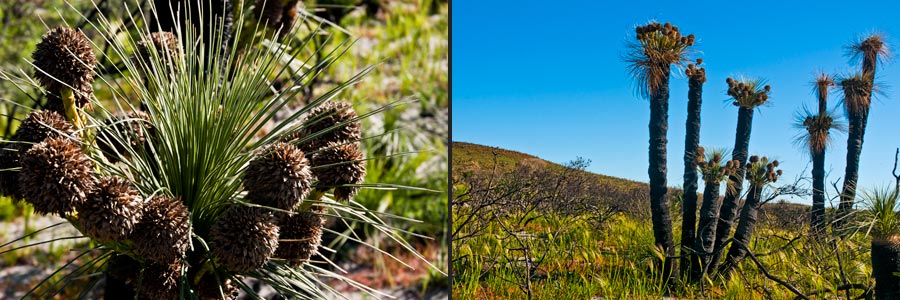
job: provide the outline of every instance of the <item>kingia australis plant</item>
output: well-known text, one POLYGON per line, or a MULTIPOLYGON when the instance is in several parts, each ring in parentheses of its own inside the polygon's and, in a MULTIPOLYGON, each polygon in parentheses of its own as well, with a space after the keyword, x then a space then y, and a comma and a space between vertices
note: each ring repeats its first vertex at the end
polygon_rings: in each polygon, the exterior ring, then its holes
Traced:
POLYGON ((839 208, 842 216, 846 216, 852 208, 856 192, 859 164, 872 96, 875 91, 875 75, 877 68, 877 63, 889 55, 889 48, 884 42, 883 36, 879 34, 873 34, 847 47, 851 57, 855 59, 862 58, 862 69, 860 73, 847 76, 838 81, 844 92, 843 102, 848 122, 848 135, 845 171, 839 208))
MULTIPOLYGON (((646 25, 636 27, 636 42, 628 45, 625 61, 629 64, 628 69, 636 81, 636 89, 640 95, 650 99, 650 118, 649 127, 650 133, 648 174, 650 178, 650 201, 655 241, 656 245, 661 248, 667 257, 675 257, 675 247, 672 229, 672 221, 667 194, 666 176, 668 115, 669 81, 672 65, 680 66, 685 62, 688 49, 694 42, 694 35, 682 36, 677 26, 653 22, 646 25)), ((673 258, 665 258, 663 264, 663 281, 668 280, 677 266, 673 258)))
POLYGON ((697 156, 697 168, 701 174, 705 184, 699 219, 697 237, 693 246, 694 253, 691 257, 692 262, 690 272, 691 281, 695 282, 701 279, 707 272, 706 266, 711 264, 713 247, 720 205, 720 190, 721 182, 736 171, 739 167, 739 162, 734 160, 722 161, 727 150, 721 149, 713 149, 707 150, 699 146, 697 156))
MULTIPOLYGON (((79 255, 91 257, 85 264, 60 277, 41 282, 44 294, 28 296, 48 298, 75 278, 86 276, 95 282, 107 273, 107 298, 112 288, 124 288, 126 298, 159 299, 187 298, 210 299, 232 298, 240 289, 259 299, 241 279, 255 277, 285 296, 306 299, 338 294, 322 280, 339 280, 376 296, 378 292, 310 261, 315 257, 333 265, 326 256, 318 256, 326 217, 367 223, 429 264, 387 222, 352 199, 360 188, 408 188, 384 183, 365 183, 366 160, 360 148, 362 119, 405 102, 400 101, 359 116, 350 104, 336 101, 341 92, 354 86, 371 68, 339 84, 279 122, 276 115, 321 66, 304 66, 299 55, 311 38, 293 41, 296 49, 252 34, 248 44, 220 39, 199 43, 205 31, 222 29, 221 19, 209 28, 187 28, 173 32, 150 32, 149 28, 138 29, 136 36, 122 36, 103 15, 90 22, 110 46, 110 55, 122 58, 122 78, 99 78, 110 87, 112 99, 98 99, 91 93, 96 61, 93 43, 81 32, 64 26, 47 31, 34 54, 34 74, 49 99, 47 109, 31 111, 0 154, 0 191, 5 195, 31 203, 37 213, 61 215, 96 245, 79 255), (273 94, 269 76, 292 73, 297 87, 273 94), (92 105, 94 113, 84 113, 92 105)), ((334 52, 322 54, 322 64, 331 64, 349 44, 345 43, 334 52)), ((328 34, 323 28, 315 28, 310 36, 328 34)), ((356 236, 337 233, 340 238, 359 241, 356 236)), ((298 36, 294 25, 286 38, 298 36)), ((305 18, 314 18, 308 12, 299 12, 305 18)))
POLYGON ((739 161, 738 170, 729 176, 729 189, 727 189, 720 209, 718 223, 716 229, 713 258, 710 266, 714 269, 718 266, 726 241, 731 233, 732 226, 738 210, 745 169, 743 168, 747 160, 754 110, 766 103, 769 99, 770 86, 760 79, 744 79, 736 80, 730 77, 725 80, 729 87, 726 93, 734 100, 732 104, 739 108, 734 147, 732 153, 732 160, 739 161))
POLYGON ((900 197, 896 188, 883 188, 863 193, 863 201, 865 208, 862 212, 866 232, 872 235, 871 250, 872 275, 875 279, 875 295, 877 299, 895 299, 900 298, 900 279, 897 275, 900 270, 900 211, 900 197))
POLYGON ((797 115, 795 126, 803 131, 795 138, 795 143, 802 146, 805 150, 809 151, 813 164, 812 171, 813 191, 812 189, 813 199, 810 217, 811 229, 815 232, 820 232, 826 228, 825 211, 825 151, 831 141, 831 130, 844 131, 843 123, 837 122, 834 113, 826 111, 828 90, 836 84, 830 75, 821 72, 813 83, 818 102, 818 110, 815 114, 804 108, 802 112, 797 115))
POLYGON ((732 243, 724 262, 718 272, 727 276, 732 269, 745 258, 749 250, 750 244, 750 240, 753 235, 757 221, 758 210, 762 200, 763 190, 768 184, 776 182, 778 178, 782 175, 782 169, 777 169, 779 166, 779 160, 770 161, 766 156, 760 157, 755 155, 750 157, 748 162, 745 167, 746 173, 745 175, 748 182, 748 191, 746 199, 741 211, 739 222, 734 234, 732 243))
MULTIPOLYGON (((686 121, 684 160, 683 209, 681 245, 684 251, 695 244, 697 220, 697 191, 698 187, 697 164, 703 154, 699 151, 700 127, 700 117, 703 85, 706 81, 705 68, 699 67, 703 59, 696 59, 697 66, 689 63, 684 73, 688 76, 689 87, 688 96, 688 115, 686 121)), ((682 254, 681 265, 682 273, 686 274, 691 268, 691 255, 682 254)))

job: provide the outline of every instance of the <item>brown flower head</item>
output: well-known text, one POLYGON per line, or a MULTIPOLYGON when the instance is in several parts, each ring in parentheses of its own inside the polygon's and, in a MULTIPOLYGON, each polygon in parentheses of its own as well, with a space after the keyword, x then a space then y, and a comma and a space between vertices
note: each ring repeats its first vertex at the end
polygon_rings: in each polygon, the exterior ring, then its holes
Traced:
POLYGON ((176 62, 181 58, 180 44, 177 37, 172 32, 154 32, 149 35, 150 40, 138 42, 136 52, 136 56, 144 63, 150 65, 154 60, 154 51, 161 62, 170 70, 174 72, 178 70, 176 62))
POLYGON ((334 197, 340 200, 346 200, 352 198, 356 193, 359 187, 351 186, 342 186, 360 184, 364 180, 366 172, 364 156, 356 143, 345 144, 341 145, 340 144, 330 143, 315 154, 311 160, 313 166, 312 170, 318 181, 317 188, 322 189, 334 187, 334 197))
POLYGON ((52 111, 42 110, 38 110, 29 114, 21 124, 13 138, 14 140, 27 143, 38 143, 49 137, 74 136, 74 127, 61 115, 52 111))
POLYGON ((260 268, 272 257, 278 245, 278 237, 279 229, 269 212, 264 209, 241 206, 235 206, 219 218, 210 229, 211 251, 221 265, 233 272, 249 272, 260 268))
POLYGON ((45 88, 52 93, 57 94, 68 85, 73 88, 78 106, 85 106, 93 91, 91 85, 94 75, 93 70, 98 62, 92 50, 91 43, 83 33, 67 27, 59 26, 49 31, 45 34, 32 55, 36 69, 34 75, 45 88))
POLYGON ((5 143, 0 150, 0 194, 13 197, 17 199, 21 198, 18 183, 19 172, 11 169, 19 168, 21 166, 19 161, 20 157, 36 143, 40 142, 49 137, 72 136, 74 132, 72 125, 56 112, 44 110, 39 110, 31 112, 20 125, 12 139, 18 143, 5 143))
POLYGON ((78 143, 63 137, 51 137, 34 146, 21 157, 22 168, 19 177, 19 184, 24 199, 34 205, 35 211, 42 214, 55 213, 62 215, 66 215, 72 212, 76 206, 84 202, 95 187, 96 181, 92 167, 92 162, 82 151, 78 143))
POLYGON ((97 185, 96 191, 90 195, 84 203, 78 207, 80 222, 88 235, 100 241, 119 241, 127 238, 141 218, 143 212, 142 208, 143 200, 138 190, 131 185, 128 181, 119 177, 109 176, 101 179, 97 185))
POLYGON ((188 209, 179 198, 163 195, 155 195, 143 204, 145 208, 140 222, 135 228, 131 239, 134 243, 135 249, 138 254, 158 263, 169 263, 178 259, 183 255, 190 243, 190 215, 188 209))
POLYGON ((305 147, 301 149, 307 152, 311 152, 324 146, 331 142, 340 143, 354 142, 360 140, 361 136, 360 122, 357 120, 358 116, 351 104, 344 102, 326 102, 321 105, 313 109, 308 115, 303 124, 303 136, 314 138, 308 142, 308 148, 305 147))
POLYGON ((274 256, 285 260, 294 265, 300 265, 308 260, 317 253, 317 249, 321 243, 322 230, 325 219, 320 214, 324 212, 324 207, 320 206, 312 206, 311 210, 297 213, 282 219, 279 224, 281 225, 278 248, 274 256))
POLYGON ((311 187, 311 173, 308 161, 303 152, 293 145, 281 142, 277 142, 266 147, 261 155, 251 160, 244 174, 244 186, 248 193, 248 198, 258 204, 273 207, 284 210, 292 210, 307 196, 311 187))

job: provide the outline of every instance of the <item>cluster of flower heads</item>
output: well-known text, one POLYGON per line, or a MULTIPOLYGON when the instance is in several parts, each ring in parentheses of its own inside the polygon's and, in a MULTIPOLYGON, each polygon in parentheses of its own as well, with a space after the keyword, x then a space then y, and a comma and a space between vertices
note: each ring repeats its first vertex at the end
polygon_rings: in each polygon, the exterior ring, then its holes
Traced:
POLYGON ((325 192, 332 190, 336 200, 348 200, 354 196, 365 176, 365 160, 358 143, 361 136, 359 118, 349 103, 327 102, 310 111, 304 122, 302 130, 279 141, 264 147, 256 157, 250 161, 243 175, 243 182, 247 201, 264 207, 249 207, 238 205, 231 208, 216 221, 210 230, 213 255, 222 266, 231 271, 240 273, 256 270, 274 257, 299 266, 315 255, 320 244, 326 207, 317 202, 325 192))
POLYGON ((691 82, 701 83, 701 84, 706 82, 705 68, 699 67, 703 62, 702 58, 698 58, 696 61, 696 65, 692 63, 688 65, 686 69, 685 68, 685 73, 691 82))
POLYGON ((756 107, 763 104, 768 100, 769 96, 768 94, 771 89, 770 85, 765 85, 761 90, 756 84, 752 82, 737 80, 729 77, 725 80, 729 87, 726 94, 737 100, 733 103, 735 106, 750 107, 756 107))
POLYGON ((121 242, 127 240, 133 242, 135 253, 146 259, 152 268, 171 268, 180 261, 190 242, 189 212, 180 200, 169 196, 158 195, 146 200, 127 179, 114 176, 101 176, 95 171, 93 161, 83 152, 81 140, 71 131, 72 126, 54 111, 39 110, 29 114, 16 133, 15 151, 7 150, 1 156, 3 165, 19 167, 19 172, 0 172, 4 195, 23 200, 33 205, 35 211, 42 214, 56 214, 66 217, 85 234, 100 242, 121 242), (45 137, 36 143, 32 140, 45 137))
MULTIPOLYGON (((81 134, 73 124, 78 118, 60 101, 72 86, 76 106, 82 107, 92 95, 91 84, 95 59, 86 36, 72 29, 61 27, 47 33, 35 52, 35 75, 50 94, 51 109, 33 111, 23 121, 10 142, 4 143, 0 152, 0 193, 32 204, 38 213, 59 215, 67 218, 85 234, 102 243, 111 243, 129 253, 119 253, 109 260, 109 275, 133 287, 142 298, 174 298, 182 275, 197 272, 183 261, 191 243, 191 214, 178 196, 158 194, 145 197, 128 179, 99 173, 85 149, 97 148, 102 153, 122 153, 144 147, 155 137, 155 129, 146 113, 133 112, 123 118, 112 118, 98 133, 97 144, 82 141, 81 134), (126 141, 113 140, 110 130, 126 134, 126 141)), ((262 148, 248 164, 242 176, 246 201, 259 206, 231 205, 209 229, 210 251, 218 265, 233 273, 252 272, 275 257, 299 266, 315 255, 320 244, 326 208, 320 201, 331 190, 336 200, 345 201, 354 197, 366 174, 364 155, 358 146, 361 138, 359 118, 349 103, 327 102, 309 112, 297 133, 262 148)), ((169 33, 153 33, 150 41, 138 44, 135 55, 147 60, 152 46, 158 52, 175 51, 162 57, 178 58, 180 54, 177 40, 169 33)), ((230 295, 237 287, 200 273, 196 290, 201 299, 218 299, 220 287, 230 295)))
POLYGON ((728 160, 723 162, 723 151, 719 150, 711 150, 708 154, 704 147, 699 147, 697 155, 697 164, 705 182, 708 184, 717 184, 726 177, 735 174, 740 165, 740 162, 736 160, 728 160))
POLYGON ((824 150, 828 141, 828 132, 832 127, 834 120, 829 114, 825 114, 823 115, 811 115, 805 117, 802 124, 807 130, 809 137, 809 147, 812 151, 817 152, 824 150))
POLYGON ((692 46, 695 41, 694 35, 682 36, 677 26, 674 26, 668 22, 661 24, 657 22, 655 22, 645 25, 636 27, 637 40, 646 40, 656 35, 660 35, 667 38, 667 39, 686 46, 692 46))
POLYGON ((778 178, 782 175, 782 169, 776 169, 779 165, 779 161, 775 160, 770 162, 766 156, 761 157, 754 155, 749 158, 749 161, 746 165, 747 172, 745 175, 749 182, 752 184, 760 186, 769 183, 776 182, 778 178))

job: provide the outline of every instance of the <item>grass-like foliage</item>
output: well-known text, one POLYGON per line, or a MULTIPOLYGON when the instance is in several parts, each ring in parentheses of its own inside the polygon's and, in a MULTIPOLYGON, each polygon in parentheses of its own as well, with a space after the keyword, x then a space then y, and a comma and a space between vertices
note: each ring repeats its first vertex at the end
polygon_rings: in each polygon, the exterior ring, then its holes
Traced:
MULTIPOLYGON (((382 294, 341 274, 343 270, 322 254, 320 264, 308 263, 318 248, 325 218, 366 224, 413 254, 431 268, 437 269, 400 236, 404 230, 381 218, 393 216, 371 210, 352 200, 358 189, 424 189, 389 183, 364 182, 366 162, 404 153, 385 153, 383 157, 364 157, 358 146, 365 140, 380 137, 360 135, 360 121, 411 100, 398 100, 358 115, 350 105, 335 104, 340 96, 360 82, 374 67, 366 67, 346 81, 338 82, 295 110, 286 110, 288 103, 304 91, 303 87, 354 45, 350 39, 325 52, 314 44, 332 37, 336 26, 323 26, 323 20, 301 9, 294 25, 268 30, 249 13, 236 13, 234 23, 256 25, 234 27, 233 40, 224 40, 218 32, 226 26, 222 19, 204 20, 211 26, 175 26, 182 29, 169 33, 155 32, 148 24, 123 34, 118 23, 101 14, 94 18, 83 17, 105 43, 105 54, 117 62, 115 76, 96 78, 110 90, 109 99, 101 99, 58 77, 39 60, 34 63, 49 99, 62 98, 60 111, 76 128, 71 133, 43 127, 63 136, 27 142, 16 154, 32 160, 67 163, 88 157, 91 169, 76 177, 45 172, 33 165, 21 166, 21 173, 37 178, 60 178, 60 186, 46 193, 72 195, 69 202, 52 202, 53 209, 83 232, 94 241, 82 255, 92 253, 84 264, 74 269, 62 267, 28 293, 40 299, 52 297, 75 279, 89 278, 88 290, 101 279, 104 270, 130 284, 141 298, 226 298, 238 289, 259 298, 241 279, 254 276, 285 296, 308 300, 342 296, 325 281, 340 281, 376 297, 382 294), (112 204, 107 207, 129 230, 120 232, 98 227, 80 205, 98 197, 112 204), (302 242, 313 252, 302 257, 279 257, 275 248, 302 242), (271 79, 288 74, 294 87, 281 91, 274 87, 271 79), (279 225, 284 234, 301 225, 317 236, 279 236, 279 225), (88 97, 89 107, 70 100, 88 97)), ((387 253, 350 232, 334 232, 338 239, 354 241, 390 257, 387 253)), ((171 11, 140 11, 141 20, 151 20, 171 11)), ((73 62, 90 71, 94 63, 80 60, 73 62)), ((25 200, 33 203, 38 197, 25 192, 25 200)), ((32 192, 38 188, 22 185, 32 192)))
POLYGON ((635 82, 635 87, 638 94, 646 98, 651 97, 651 93, 655 93, 662 85, 667 83, 671 66, 675 65, 679 69, 687 60, 687 56, 690 52, 689 47, 693 45, 695 40, 693 34, 682 36, 677 26, 673 26, 669 23, 661 24, 657 22, 652 22, 646 25, 636 27, 636 41, 628 43, 623 59, 629 65, 627 70, 635 82))
POLYGON ((900 234, 900 201, 897 190, 893 188, 884 187, 863 192, 862 196, 863 210, 858 213, 862 215, 860 219, 864 222, 861 228, 865 229, 867 234, 871 234, 876 239, 882 239, 887 240, 900 234))
POLYGON ((831 144, 833 137, 832 132, 846 132, 846 124, 840 121, 839 116, 833 112, 827 112, 823 115, 813 113, 808 107, 804 107, 801 111, 795 114, 795 121, 793 127, 803 130, 794 137, 794 144, 810 153, 820 153, 825 151, 831 144))

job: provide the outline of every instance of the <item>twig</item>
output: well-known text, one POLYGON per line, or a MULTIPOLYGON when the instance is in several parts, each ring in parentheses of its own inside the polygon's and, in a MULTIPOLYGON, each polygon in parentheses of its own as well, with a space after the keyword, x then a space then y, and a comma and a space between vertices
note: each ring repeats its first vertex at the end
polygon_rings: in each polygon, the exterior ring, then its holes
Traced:
MULTIPOLYGON (((757 257, 762 257, 774 254, 788 248, 796 241, 800 239, 804 235, 799 235, 791 239, 784 245, 778 248, 773 250, 766 253, 758 254, 757 257)), ((777 237, 782 238, 782 237, 776 235, 777 237)))
POLYGON ((895 179, 895 192, 900 192, 900 174, 897 173, 898 159, 899 157, 900 159, 900 148, 897 148, 895 155, 894 166, 892 172, 892 174, 895 179))
POLYGON ((797 295, 796 299, 802 299, 809 300, 809 297, 801 292, 798 288, 787 282, 782 279, 770 274, 763 264, 758 260, 751 250, 741 243, 734 243, 737 245, 745 249, 748 255, 751 259, 757 266, 760 271, 768 278, 783 286, 792 292, 797 295))

